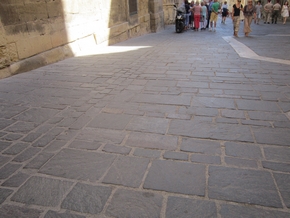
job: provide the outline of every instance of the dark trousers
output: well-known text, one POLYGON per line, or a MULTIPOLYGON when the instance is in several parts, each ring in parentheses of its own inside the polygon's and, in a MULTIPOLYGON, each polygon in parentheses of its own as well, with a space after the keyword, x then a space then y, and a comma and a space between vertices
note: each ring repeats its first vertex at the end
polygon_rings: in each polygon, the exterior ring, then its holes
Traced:
POLYGON ((277 17, 278 19, 279 11, 278 10, 274 10, 272 16, 272 24, 273 22, 277 23, 277 17))
POLYGON ((209 28, 210 17, 211 15, 211 11, 209 11, 208 14, 207 23, 206 28, 209 28))

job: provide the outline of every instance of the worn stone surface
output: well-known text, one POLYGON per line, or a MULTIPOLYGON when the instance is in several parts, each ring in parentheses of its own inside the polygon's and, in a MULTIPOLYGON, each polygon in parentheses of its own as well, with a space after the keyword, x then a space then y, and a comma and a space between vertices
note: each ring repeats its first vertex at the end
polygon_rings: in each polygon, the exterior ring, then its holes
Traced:
POLYGON ((206 154, 213 155, 217 155, 221 154, 221 147, 219 142, 212 141, 208 140, 202 140, 186 138, 183 138, 180 150, 190 152, 206 154))
POLYGON ((82 213, 97 214, 101 212, 107 200, 111 193, 111 188, 102 186, 95 186, 79 183, 74 186, 74 187, 67 196, 64 200, 61 205, 61 208, 68 209, 74 211, 80 212, 82 213))
MULTIPOLYGON (((81 48, 83 55, 0 80, 0 176, 1 197, 0 209, 7 205, 11 206, 9 214, 13 214, 13 206, 17 217, 22 217, 20 210, 33 218, 32 210, 41 211, 38 217, 92 217, 96 218, 121 217, 266 217, 289 217, 289 162, 290 85, 289 74, 290 47, 289 40, 290 29, 287 25, 253 25, 250 37, 232 37, 232 28, 219 22, 215 34, 205 31, 193 32, 189 30, 177 36, 174 32, 174 26, 167 26, 164 31, 134 38, 112 46, 98 46, 88 50, 88 44, 102 41, 112 33, 120 41, 139 34, 137 19, 150 24, 150 14, 139 14, 154 2, 138 1, 138 15, 129 15, 130 23, 109 26, 108 32, 102 32, 100 25, 105 25, 98 10, 109 11, 110 1, 89 4, 90 12, 84 13, 81 20, 77 15, 85 5, 87 0, 77 5, 75 0, 61 3, 72 14, 63 16, 67 25, 80 21, 76 26, 65 26, 57 19, 59 29, 52 29, 55 23, 51 22, 43 35, 33 31, 32 22, 26 22, 24 27, 30 31, 21 33, 25 39, 28 35, 39 39, 18 42, 17 49, 22 49, 21 56, 31 49, 37 50, 49 45, 65 45, 66 36, 61 38, 61 31, 73 28, 79 37, 70 45, 52 49, 43 56, 36 55, 31 57, 27 69, 55 60, 55 56, 78 54, 81 48), (89 31, 98 30, 101 34, 81 39, 82 32, 77 29, 89 14, 101 24, 82 26, 82 30, 89 31), (260 56, 239 56, 244 44, 260 56), (129 28, 136 28, 136 32, 122 32, 129 28), (54 32, 52 38, 47 38, 45 32, 54 32), (273 33, 278 35, 279 40, 273 40, 273 33), (239 41, 241 48, 234 47, 239 41), (195 44, 189 43, 194 37, 195 44), (90 42, 80 44, 80 40, 90 42), (43 42, 37 43, 42 36, 43 42)), ((41 9, 38 14, 30 13, 29 17, 58 14, 57 10, 51 10, 48 5, 56 4, 61 1, 46 1, 47 13, 41 9)), ((17 40, 18 34, 1 39, 4 31, 11 31, 13 25, 5 26, 0 21, 0 40, 17 40)), ((43 1, 24 1, 28 8, 35 4, 42 5, 43 1)), ((161 16, 157 8, 153 8, 152 18, 161 16)), ((111 2, 116 9, 125 2, 111 2)), ((115 13, 112 23, 120 21, 115 13)), ((17 69, 24 67, 14 64, 11 68, 17 69)), ((157 0, 158 4, 163 4, 161 0, 157 0)))
POLYGON ((222 203, 220 213, 222 217, 226 218, 237 217, 241 218, 244 217, 263 217, 267 218, 276 217, 286 218, 289 217, 290 214, 286 212, 276 211, 270 210, 266 210, 252 206, 237 205, 223 204, 222 203))
POLYGON ((169 196, 167 203, 166 210, 166 218, 170 218, 181 217, 185 218, 200 217, 217 217, 217 211, 215 203, 213 202, 201 200, 196 200, 178 197, 169 196))
POLYGON ((76 179, 94 182, 100 178, 106 171, 112 163, 115 158, 115 156, 109 154, 89 153, 91 152, 73 150, 69 149, 64 149, 52 158, 45 166, 40 169, 40 172, 45 174, 52 175, 65 178, 76 179))
POLYGON ((273 180, 269 172, 249 170, 240 169, 214 166, 209 166, 209 196, 210 198, 226 200, 244 203, 275 207, 281 208, 282 206, 280 199, 278 194, 273 180))
POLYGON ((119 156, 114 162, 107 173, 102 182, 105 183, 117 184, 125 186, 134 187, 138 187, 140 186, 146 170, 149 163, 149 159, 145 158, 131 157, 125 157, 119 156))
POLYGON ((129 135, 128 141, 127 139, 126 144, 127 146, 136 147, 149 148, 153 149, 170 150, 175 150, 177 147, 178 138, 174 136, 170 136, 164 135, 145 133, 133 132, 129 135))
POLYGON ((158 160, 154 160, 151 167, 150 166, 149 172, 145 180, 144 187, 146 189, 162 190, 164 191, 178 193, 204 196, 205 192, 205 166, 195 164, 179 162, 167 161, 158 160), (184 179, 182 181, 182 185, 180 185, 180 179, 181 175, 184 179))
POLYGON ((11 200, 14 201, 23 203, 28 204, 46 206, 51 206, 53 207, 58 205, 61 201, 63 196, 70 188, 73 184, 72 182, 63 181, 49 178, 39 177, 32 177, 22 186, 21 186, 19 190, 12 196, 11 200))
POLYGON ((158 194, 159 193, 144 192, 128 190, 118 189, 113 196, 113 198, 108 207, 106 211, 107 215, 115 217, 135 217, 136 215, 139 217, 147 217, 156 218, 160 217, 160 213, 162 205, 162 195, 158 194))
POLYGON ((15 217, 32 218, 39 218, 42 212, 41 210, 27 208, 25 207, 21 207, 13 205, 3 205, 0 209, 0 216, 1 218, 8 217, 15 217))
POLYGON ((225 151, 226 155, 236 157, 251 159, 261 159, 262 157, 262 155, 260 147, 254 144, 246 144, 240 143, 226 142, 225 145, 225 151))

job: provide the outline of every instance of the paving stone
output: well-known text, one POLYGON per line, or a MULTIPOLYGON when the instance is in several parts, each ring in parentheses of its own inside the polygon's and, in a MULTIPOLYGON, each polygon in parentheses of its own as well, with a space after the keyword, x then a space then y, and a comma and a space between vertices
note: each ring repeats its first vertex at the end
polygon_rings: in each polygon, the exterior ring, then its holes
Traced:
POLYGON ((236 108, 235 103, 233 99, 220 98, 202 97, 194 97, 192 101, 192 102, 191 106, 198 107, 218 108, 234 109, 236 108))
POLYGON ((0 130, 4 129, 17 121, 14 120, 2 119, 1 119, 0 120, 0 130))
POLYGON ((163 198, 161 195, 155 193, 143 192, 128 190, 118 189, 114 194, 112 200, 109 204, 106 210, 105 214, 114 217, 118 218, 127 217, 142 217, 159 218, 162 206, 162 202, 163 198))
POLYGON ((290 214, 290 213, 283 212, 279 211, 267 210, 259 208, 257 208, 253 206, 236 205, 226 204, 221 204, 221 208, 220 211, 221 217, 226 218, 233 218, 231 217, 240 218, 249 217, 253 218, 256 217, 271 218, 275 217, 284 218, 288 218, 290 214))
POLYGON ((61 205, 61 208, 68 209, 74 211, 80 212, 82 213, 97 214, 101 212, 112 191, 110 187, 100 186, 95 186, 79 183, 77 183, 64 200, 61 205))
POLYGON ((39 148, 30 147, 28 148, 14 158, 13 161, 18 162, 24 162, 30 159, 34 156, 39 152, 42 150, 39 148))
POLYGON ((14 106, 10 105, 9 106, 3 105, 1 105, 0 108, 0 117, 3 118, 9 119, 22 112, 28 109, 27 107, 18 106, 12 105, 14 106))
POLYGON ((102 144, 102 143, 95 141, 91 142, 89 141, 85 141, 75 140, 68 146, 71 148, 75 148, 87 150, 97 150, 102 144))
POLYGON ((137 156, 144 157, 155 158, 159 158, 161 154, 161 151, 148 149, 142 149, 136 148, 134 152, 134 155, 137 156))
POLYGON ((126 128, 127 130, 153 133, 165 134, 168 127, 169 122, 170 121, 166 119, 147 117, 137 117, 135 116, 129 123, 126 128))
POLYGON ((174 105, 181 105, 190 106, 191 97, 189 96, 182 95, 180 96, 164 95, 144 94, 137 94, 131 101, 131 102, 146 103, 155 104, 174 105))
POLYGON ((33 209, 25 207, 21 207, 14 205, 2 205, 0 209, 0 218, 8 218, 6 217, 13 218, 19 218, 17 217, 26 218, 38 218, 42 215, 41 214, 43 211, 35 209, 33 209))
POLYGON ((278 145, 285 146, 289 146, 290 138, 289 130, 282 129, 278 129, 265 128, 261 129, 255 129, 253 130, 257 143, 263 144, 278 145))
POLYGON ((274 172, 274 177, 276 181, 278 187, 282 197, 287 208, 290 208, 290 185, 289 180, 290 182, 290 176, 289 174, 275 173, 274 172))
POLYGON ((191 161, 194 162, 199 163, 216 164, 221 164, 221 161, 220 156, 213 156, 201 154, 192 154, 190 158, 191 161))
POLYGON ((118 146, 110 144, 106 144, 102 150, 106 152, 112 153, 125 154, 129 154, 131 150, 131 148, 126 147, 122 146, 118 146))
POLYGON ((275 112, 271 112, 255 111, 248 111, 248 114, 251 120, 255 120, 270 121, 282 121, 286 122, 288 121, 287 117, 283 114, 275 112))
POLYGON ((226 142, 225 145, 225 151, 226 155, 231 156, 243 158, 252 159, 258 160, 256 159, 262 159, 262 153, 260 147, 254 144, 237 143, 231 142, 226 142))
POLYGON ((274 122, 273 125, 275 128, 290 128, 290 122, 289 121, 287 122, 274 122))
POLYGON ((289 147, 285 147, 277 146, 266 147, 264 146, 263 148, 265 156, 266 159, 269 160, 283 162, 290 162, 290 151, 289 147))
POLYGON ((243 159, 239 158, 229 157, 225 157, 225 161, 227 165, 231 166, 244 167, 254 168, 258 168, 256 160, 243 159))
POLYGON ((146 189, 151 189, 170 192, 192 195, 196 195, 205 196, 205 166, 201 165, 183 162, 170 161, 160 160, 154 160, 147 176, 143 187, 146 189), (182 186, 181 182, 180 178, 182 178, 182 186))
POLYGON ((1 167, 8 162, 11 158, 6 156, 0 155, 0 167, 1 167))
POLYGON ((70 188, 73 184, 72 182, 58 180, 49 178, 39 177, 34 176, 29 179, 25 184, 21 186, 19 190, 12 196, 11 200, 13 201, 20 202, 25 204, 36 205, 56 207, 58 205, 59 205, 64 195, 68 192, 70 188))
POLYGON ((57 126, 62 127, 71 127, 69 126, 73 125, 73 123, 78 119, 75 117, 65 117, 62 121, 57 124, 57 126))
POLYGON ((27 164, 23 167, 25 168, 36 169, 40 169, 53 155, 54 154, 43 152, 39 154, 32 160, 27 164))
POLYGON ((165 152, 163 156, 165 159, 169 159, 182 160, 187 161, 188 159, 188 154, 179 152, 166 151, 168 152, 165 152))
POLYGON ((86 217, 81 215, 73 214, 70 212, 59 213, 54 211, 49 210, 45 215, 44 218, 86 218, 86 217))
POLYGON ((20 168, 22 166, 19 164, 15 164, 9 163, 7 164, 1 168, 0 169, 0 179, 5 179, 7 178, 20 168))
POLYGON ((27 143, 17 143, 11 147, 3 152, 3 154, 12 155, 16 155, 18 154, 27 148, 30 145, 27 143))
POLYGON ((140 186, 146 170, 149 163, 149 159, 145 158, 133 157, 123 156, 119 156, 114 162, 107 173, 102 182, 104 183, 108 183, 121 185, 131 187, 138 187, 140 186))
POLYGON ((130 121, 132 117, 131 115, 121 114, 112 114, 102 113, 98 115, 97 116, 97 117, 91 121, 88 125, 88 127, 99 128, 109 129, 118 130, 123 130, 129 122, 130 121))
POLYGON ((244 112, 245 111, 236 110, 222 109, 221 112, 222 117, 230 118, 234 118, 239 119, 237 118, 244 119, 246 118, 244 112))
POLYGON ((25 122, 19 121, 5 129, 5 131, 17 133, 28 133, 37 127, 39 124, 29 122, 25 122))
POLYGON ((0 132, 0 138, 6 135, 8 133, 4 132, 0 132))
POLYGON ((0 151, 2 151, 9 147, 12 143, 13 142, 0 141, 0 151))
POLYGON ((173 120, 170 125, 168 132, 168 134, 178 135, 192 137, 210 139, 226 140, 233 141, 254 142, 249 127, 233 124, 226 124, 222 123, 216 124, 209 123, 196 121, 189 121, 173 120))
POLYGON ((218 199, 237 202, 243 203, 254 204, 271 207, 281 208, 282 206, 280 199, 275 186, 274 182, 270 173, 265 171, 249 170, 216 166, 209 166, 209 175, 208 190, 209 198, 218 199))
POLYGON ((276 171, 286 172, 290 172, 290 164, 284 163, 271 162, 267 161, 263 161, 262 164, 262 165, 264 168, 276 171))
POLYGON ((219 115, 219 113, 218 108, 214 108, 198 107, 189 107, 183 108, 183 107, 179 109, 179 113, 183 113, 193 115, 201 116, 205 116, 214 117, 219 115))
POLYGON ((2 185, 2 186, 11 187, 18 187, 24 183, 26 179, 30 178, 29 177, 29 175, 21 172, 19 172, 15 175, 14 175, 5 181, 2 185))
POLYGON ((236 100, 236 101, 238 108, 239 109, 243 110, 258 111, 263 111, 276 112, 280 112, 280 110, 275 102, 268 101, 264 101, 248 100, 236 100))
POLYGON ((10 141, 15 141, 21 138, 22 137, 24 136, 21 134, 17 134, 11 133, 6 135, 2 138, 5 140, 10 141))
POLYGON ((84 115, 80 116, 71 126, 69 126, 70 129, 74 129, 78 130, 81 129, 90 122, 92 118, 86 115, 84 115))
POLYGON ((57 140, 64 140, 69 141, 76 136, 79 132, 80 131, 72 130, 69 130, 65 131, 56 137, 57 140))
POLYGON ((52 124, 56 124, 60 122, 65 118, 63 117, 53 117, 47 121, 47 123, 52 124))
POLYGON ((177 148, 178 144, 178 138, 174 136, 161 135, 157 134, 147 133, 131 132, 127 141, 126 140, 126 145, 129 146, 134 147, 138 147, 154 149, 174 150, 177 148))
POLYGON ((47 134, 48 135, 45 135, 40 138, 31 145, 34 147, 45 147, 47 145, 57 137, 55 135, 51 135, 47 134))
POLYGON ((272 127, 271 123, 266 121, 262 121, 250 120, 241 120, 241 123, 244 125, 260 126, 268 127, 272 127))
POLYGON ((103 154, 84 151, 78 150, 67 149, 63 149, 57 154, 42 168, 41 168, 39 172, 50 175, 66 178, 94 182, 102 177, 102 176, 112 164, 116 156, 109 154, 103 154))
POLYGON ((90 128, 86 128, 81 131, 81 132, 76 138, 76 139, 83 140, 89 140, 87 139, 94 140, 99 142, 103 142, 117 144, 121 144, 126 135, 127 134, 123 131, 107 129, 98 129, 90 128))
POLYGON ((183 138, 182 141, 181 145, 180 150, 183 151, 198 153, 212 155, 220 155, 221 153, 221 146, 219 142, 207 140, 203 140, 187 138, 183 138))
MULTIPOLYGON (((11 195, 13 192, 13 190, 8 189, 0 188, 0 204, 1 204, 5 201, 7 197, 11 195)), ((1 217, 1 212, 0 214, 1 217)), ((1 211, 1 208, 0 210, 1 211)))
POLYGON ((216 123, 225 123, 238 124, 239 123, 238 120, 234 119, 224 118, 216 118, 216 121, 215 119, 216 123))
POLYGON ((56 140, 52 142, 47 146, 46 147, 43 151, 47 152, 51 152, 54 153, 60 150, 67 142, 62 140, 56 140))
POLYGON ((34 141, 42 135, 41 133, 31 132, 33 133, 29 133, 26 137, 22 139, 22 141, 27 142, 33 142, 34 141))
POLYGON ((184 198, 180 197, 170 196, 169 195, 166 210, 166 218, 174 218, 178 217, 187 218, 202 218, 217 217, 217 210, 216 206, 214 202, 184 198))
POLYGON ((15 117, 15 119, 28 122, 38 123, 42 123, 44 122, 55 115, 55 114, 59 112, 58 110, 50 109, 36 108, 32 108, 30 109, 29 109, 19 115, 15 117))

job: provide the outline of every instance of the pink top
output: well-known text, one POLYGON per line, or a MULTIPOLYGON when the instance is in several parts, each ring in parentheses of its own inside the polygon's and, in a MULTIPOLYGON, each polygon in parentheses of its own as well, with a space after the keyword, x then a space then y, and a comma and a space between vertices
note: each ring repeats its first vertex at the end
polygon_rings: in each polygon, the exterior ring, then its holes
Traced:
POLYGON ((193 11, 194 15, 200 15, 201 13, 201 7, 199 4, 197 7, 197 5, 193 7, 193 11))

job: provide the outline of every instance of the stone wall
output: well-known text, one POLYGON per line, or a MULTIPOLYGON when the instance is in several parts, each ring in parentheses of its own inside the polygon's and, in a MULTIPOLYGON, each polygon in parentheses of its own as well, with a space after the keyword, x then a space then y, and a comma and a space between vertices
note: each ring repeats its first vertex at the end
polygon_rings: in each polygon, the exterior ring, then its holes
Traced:
POLYGON ((137 0, 137 13, 133 14, 129 13, 129 0, 20 0, 0 0, 0 78, 23 72, 76 55, 81 51, 99 44, 113 44, 134 37, 151 32, 155 32, 164 28, 162 0, 137 0))

